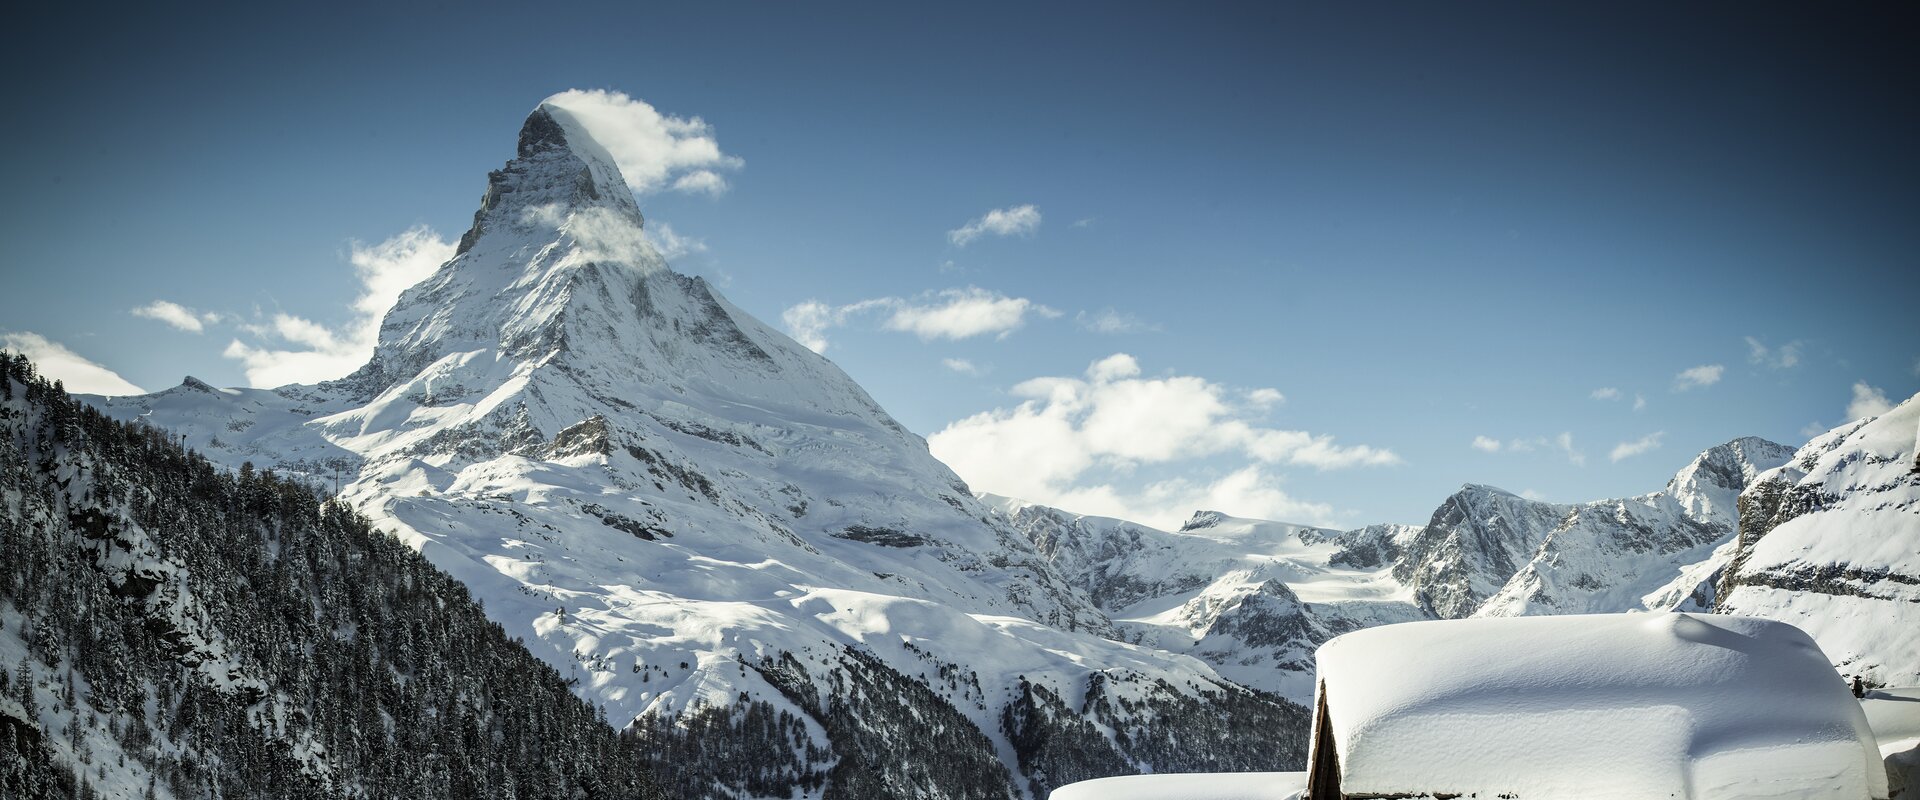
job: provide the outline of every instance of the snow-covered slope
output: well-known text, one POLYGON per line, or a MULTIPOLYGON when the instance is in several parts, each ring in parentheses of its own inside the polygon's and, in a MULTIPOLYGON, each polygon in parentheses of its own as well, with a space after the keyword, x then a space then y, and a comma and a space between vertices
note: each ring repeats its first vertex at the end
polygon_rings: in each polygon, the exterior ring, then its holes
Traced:
POLYGON ((1394 556, 1418 528, 1407 526, 1377 526, 1346 532, 1199 512, 1178 532, 1167 532, 1116 519, 1080 515, 989 494, 983 498, 1003 513, 1071 580, 1109 614, 1127 639, 1162 650, 1198 656, 1230 679, 1305 703, 1313 695, 1313 650, 1332 636, 1364 627, 1428 618, 1414 602, 1413 593, 1390 574, 1394 556))
POLYGON ((1761 475, 1740 497, 1740 533, 1720 587, 1719 610, 1789 621, 1810 633, 1842 672, 1861 675, 1879 685, 1920 686, 1920 441, 1920 395, 1879 417, 1848 424, 1813 439, 1786 464, 1761 475))
MULTIPOLYGON (((1057 696, 1124 768, 1151 769, 1167 758, 1133 745, 1182 728, 1181 715, 1253 719, 1218 710, 1223 696, 1251 697, 1196 659, 1110 639, 1119 632, 1110 617, 834 365, 728 303, 704 281, 672 272, 643 236, 643 219, 611 158, 563 108, 543 104, 526 120, 516 158, 495 173, 456 257, 402 296, 386 318, 372 362, 341 381, 268 390, 215 390, 196 381, 153 395, 94 401, 109 413, 170 428, 212 458, 342 483, 341 495, 468 585, 490 615, 565 673, 617 723, 647 716, 656 735, 696 735, 656 721, 758 704, 801 721, 779 733, 794 751, 755 777, 717 773, 712 778, 748 795, 785 782, 831 793, 868 778, 895 789, 920 782, 935 755, 861 750, 874 731, 937 711, 975 729, 940 757, 973 760, 962 786, 914 790, 924 796, 1003 796, 1082 775, 1037 769, 1032 724, 1015 725, 1004 711, 1040 695, 1057 696), (922 708, 879 686, 917 686, 922 708)), ((1284 747, 1263 763, 1217 763, 1216 768, 1288 767, 1284 747)), ((1253 698, 1262 713, 1292 713, 1274 700, 1253 698)), ((1071 726, 1046 702, 1045 723, 1071 726)))

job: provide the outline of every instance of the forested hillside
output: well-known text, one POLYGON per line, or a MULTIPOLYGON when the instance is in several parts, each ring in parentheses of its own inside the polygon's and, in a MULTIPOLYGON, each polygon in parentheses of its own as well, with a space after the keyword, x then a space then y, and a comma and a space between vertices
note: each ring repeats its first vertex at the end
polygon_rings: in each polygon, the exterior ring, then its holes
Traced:
POLYGON ((620 736, 553 671, 490 621, 462 585, 343 505, 270 472, 220 470, 156 428, 110 420, 39 377, 25 357, 0 353, 0 699, 0 797, 151 797, 292 798, 319 797, 656 798, 638 741, 620 736))

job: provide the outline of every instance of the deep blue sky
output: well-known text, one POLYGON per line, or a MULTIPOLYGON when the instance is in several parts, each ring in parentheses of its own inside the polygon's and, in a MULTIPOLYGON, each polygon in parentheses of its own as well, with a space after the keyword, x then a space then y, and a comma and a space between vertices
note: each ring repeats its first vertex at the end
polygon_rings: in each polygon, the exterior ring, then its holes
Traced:
MULTIPOLYGON (((1261 480, 1322 522, 1420 521, 1460 482, 1482 482, 1568 501, 1654 490, 1698 449, 1746 433, 1798 444, 1809 426, 1841 423, 1860 381, 1897 403, 1920 390, 1920 157, 1920 51, 1912 6, 1727 4, 998 5, 613 4, 536 9, 399 2, 399 8, 37 8, 15 13, 0 54, 9 124, 0 127, 7 179, 0 214, 0 332, 36 333, 155 391, 190 373, 222 385, 248 381, 223 348, 274 312, 342 325, 359 290, 346 253, 421 223, 450 238, 466 228, 488 171, 509 157, 519 122, 539 99, 569 88, 622 90, 672 115, 703 117, 724 151, 745 160, 720 198, 663 193, 641 198, 650 216, 707 245, 678 262, 769 323, 803 300, 838 305, 970 286, 1060 310, 1005 335, 926 341, 861 316, 829 332, 829 354, 913 430, 930 435, 967 416, 1018 405, 1013 385, 1041 376, 1078 376, 1095 360, 1127 352, 1147 377, 1196 376, 1231 399, 1270 386, 1287 400, 1233 419, 1393 451, 1400 464, 1325 470, 1297 460, 1262 465, 1261 480), (1031 204, 1045 219, 1033 233, 952 245, 946 233, 991 210, 1031 204), (196 335, 128 312, 160 298, 225 316, 196 335), (1142 330, 1101 335, 1074 321, 1109 308, 1133 317, 1142 330), (1718 383, 1676 392, 1679 372, 1720 364, 1718 383), (1658 448, 1612 461, 1613 447, 1658 433, 1658 448), (1586 458, 1579 465, 1552 442, 1563 432, 1586 458), (955 373, 942 359, 967 359, 985 374, 955 373), (1472 449, 1476 435, 1502 441, 1501 453, 1472 449), (1782 366, 1777 348, 1797 342, 1797 363, 1782 366), (1747 336, 1770 349, 1757 363, 1747 336)), ((1232 448, 1206 458, 1103 458, 1060 489, 1107 485, 1141 507, 1190 501, 1176 490, 1145 501, 1151 483, 1205 486, 1251 463, 1232 448)))

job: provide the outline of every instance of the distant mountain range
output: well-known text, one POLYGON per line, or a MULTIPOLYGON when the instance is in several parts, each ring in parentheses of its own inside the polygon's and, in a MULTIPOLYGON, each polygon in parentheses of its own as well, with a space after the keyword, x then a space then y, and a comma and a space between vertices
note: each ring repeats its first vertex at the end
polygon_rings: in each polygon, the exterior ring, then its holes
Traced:
POLYGON ((646 239, 641 214, 611 158, 563 108, 543 105, 526 119, 514 159, 495 172, 457 255, 388 312, 372 361, 343 380, 270 389, 218 389, 196 380, 150 395, 89 400, 109 416, 159 427, 215 463, 273 473, 331 491, 462 583, 488 615, 645 746, 669 792, 686 796, 1035 797, 1070 781, 1124 772, 1295 769, 1303 762, 1313 647, 1357 627, 1440 617, 1684 608, 1854 620, 1827 630, 1799 619, 1844 666, 1895 683, 1920 669, 1912 639, 1872 637, 1880 616, 1914 609, 1920 566, 1913 401, 1876 421, 1821 437, 1801 450, 1747 438, 1709 449, 1653 494, 1574 505, 1535 502, 1486 486, 1468 486, 1442 502, 1428 523, 1335 531, 1200 512, 1178 533, 974 494, 836 366, 727 302, 710 284, 672 272, 646 239))

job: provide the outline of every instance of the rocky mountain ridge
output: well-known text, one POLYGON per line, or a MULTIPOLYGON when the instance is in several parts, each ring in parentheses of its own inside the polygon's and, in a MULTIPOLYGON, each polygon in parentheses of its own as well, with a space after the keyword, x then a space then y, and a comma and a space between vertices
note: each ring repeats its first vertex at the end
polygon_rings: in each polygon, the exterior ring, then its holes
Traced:
POLYGON ((1531 500, 1491 486, 1468 484, 1442 501, 1424 526, 1383 525, 1340 531, 1199 512, 1177 532, 1162 531, 1126 521, 1085 516, 1002 497, 985 498, 1009 518, 1061 572, 1106 612, 1129 640, 1201 658, 1225 676, 1305 702, 1311 697, 1313 649, 1336 634, 1374 625, 1423 619, 1712 608, 1713 584, 1728 557, 1737 527, 1736 499, 1764 475, 1788 462, 1793 449, 1749 436, 1708 449, 1679 470, 1663 489, 1643 495, 1571 505, 1531 500))

